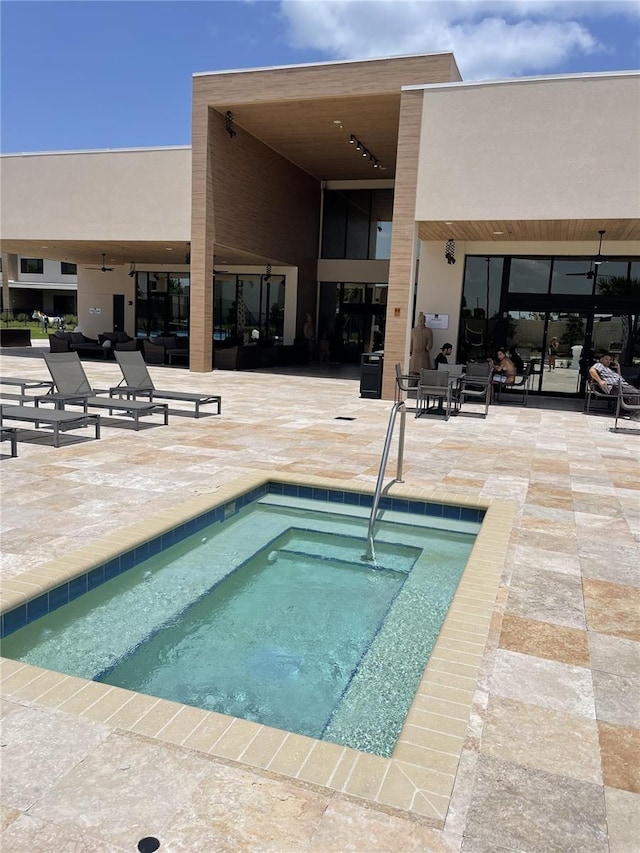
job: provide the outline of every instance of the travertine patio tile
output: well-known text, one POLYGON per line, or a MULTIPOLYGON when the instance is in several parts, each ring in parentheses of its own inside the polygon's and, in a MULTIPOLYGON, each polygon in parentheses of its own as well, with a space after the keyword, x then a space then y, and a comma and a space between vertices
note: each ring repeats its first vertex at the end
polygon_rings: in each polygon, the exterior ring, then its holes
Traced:
POLYGON ((640 729, 640 671, 627 675, 618 675, 594 670, 593 675, 597 719, 618 725, 633 727, 640 729))
POLYGON ((640 794, 640 763, 638 759, 640 752, 640 729, 614 725, 606 722, 598 721, 598 726, 601 754, 603 779, 606 786, 640 794))
POLYGON ((192 797, 194 789, 212 768, 208 762, 187 752, 149 742, 124 733, 112 733, 69 771, 31 808, 30 815, 51 822, 71 833, 79 827, 90 829, 91 836, 100 842, 135 851, 139 839, 151 833, 161 835, 180 807, 192 797), (98 799, 94 794, 96 784, 102 795, 98 799), (149 786, 150 776, 154 779, 152 791, 149 786))
POLYGON ((218 765, 209 767, 193 792, 181 802, 180 807, 167 823, 163 841, 168 850, 226 851, 255 850, 307 850, 330 801, 325 795, 289 782, 265 778, 234 768, 218 765))
POLYGON ((396 816, 372 809, 363 809, 358 805, 342 799, 332 799, 329 803, 308 849, 314 853, 338 853, 342 850, 346 853, 361 853, 364 844, 371 851, 403 850, 408 853, 457 853, 460 845, 460 838, 454 836, 416 822, 408 822, 396 816))
POLYGON ((595 719, 595 712, 591 676, 587 669, 505 650, 497 649, 495 667, 490 682, 491 691, 501 696, 527 703, 540 705, 552 709, 595 719))
POLYGON ((640 672, 640 642, 615 637, 590 631, 588 637, 592 665, 593 669, 620 675, 627 675, 640 672))
POLYGON ((602 784, 602 776, 600 768, 600 752, 596 722, 574 714, 568 714, 509 699, 493 696, 489 701, 482 736, 481 748, 483 753, 499 759, 552 773, 559 773, 581 781, 602 784))
POLYGON ((97 840, 89 832, 85 835, 79 827, 59 827, 54 823, 36 818, 28 814, 21 814, 19 818, 12 823, 7 831, 2 833, 2 845, 8 851, 12 850, 49 851, 72 851, 76 853, 113 853, 123 848, 114 848, 110 843, 97 840))
POLYGON ((0 803, 0 833, 3 833, 6 828, 19 818, 22 813, 20 809, 13 808, 0 803))
POLYGON ((501 648, 571 664, 578 666, 589 666, 589 651, 586 631, 506 614, 503 619, 499 642, 501 648))
POLYGON ((535 853, 557 850, 566 853, 583 853, 587 850, 607 853, 606 817, 602 787, 524 767, 491 757, 480 756, 477 778, 467 819, 466 833, 484 843, 490 843, 510 851, 526 850, 535 853))
POLYGON ((7 806, 23 810, 29 809, 36 803, 74 767, 85 759, 109 734, 108 727, 56 711, 33 709, 25 707, 3 718, 2 735, 3 740, 2 759, 2 801, 7 806))
POLYGON ((586 627, 584 610, 582 586, 579 578, 563 573, 529 569, 525 573, 518 569, 512 575, 507 605, 507 614, 522 618, 550 622, 584 630, 586 627))
POLYGON ((640 590, 617 584, 609 583, 588 578, 583 578, 583 585, 587 623, 590 630, 630 640, 640 641, 640 590))
POLYGON ((628 853, 637 847, 638 838, 640 838, 640 795, 609 787, 605 787, 604 791, 609 839, 609 853, 628 853))

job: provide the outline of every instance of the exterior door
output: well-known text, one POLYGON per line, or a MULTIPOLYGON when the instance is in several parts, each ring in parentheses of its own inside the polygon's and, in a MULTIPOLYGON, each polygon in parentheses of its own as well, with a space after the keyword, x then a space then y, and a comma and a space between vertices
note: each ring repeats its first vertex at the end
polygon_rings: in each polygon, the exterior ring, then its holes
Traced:
POLYGON ((112 309, 113 315, 113 331, 124 331, 125 319, 125 297, 121 294, 113 294, 113 305, 112 309))
POLYGON ((540 393, 570 395, 582 393, 584 386, 584 372, 581 362, 583 351, 591 350, 592 314, 588 312, 516 311, 508 311, 507 337, 525 362, 534 361, 534 378, 532 390, 540 393), (555 359, 549 357, 552 338, 557 338, 559 342, 555 359))

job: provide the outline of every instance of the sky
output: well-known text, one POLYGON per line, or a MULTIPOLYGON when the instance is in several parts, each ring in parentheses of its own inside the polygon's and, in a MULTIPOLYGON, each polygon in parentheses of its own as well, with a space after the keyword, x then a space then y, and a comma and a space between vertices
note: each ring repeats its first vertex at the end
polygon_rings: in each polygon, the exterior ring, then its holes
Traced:
POLYGON ((5 153, 182 145, 190 144, 191 76, 198 72, 392 56, 453 50, 464 80, 502 79, 512 77, 640 69, 640 2, 636 0, 585 2, 576 0, 306 0, 51 0, 0 0, 0 152, 5 153))

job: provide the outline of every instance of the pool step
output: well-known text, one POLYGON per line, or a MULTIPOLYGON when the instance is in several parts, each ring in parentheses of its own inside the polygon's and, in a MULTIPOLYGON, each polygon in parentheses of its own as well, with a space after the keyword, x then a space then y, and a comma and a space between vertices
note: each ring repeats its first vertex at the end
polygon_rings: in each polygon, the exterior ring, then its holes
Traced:
POLYGON ((410 572, 421 551, 414 547, 376 541, 376 559, 375 564, 367 562, 364 558, 366 550, 366 540, 364 535, 360 537, 339 535, 304 529, 292 528, 281 546, 276 548, 274 553, 299 554, 364 567, 369 566, 391 571, 406 573, 410 572))

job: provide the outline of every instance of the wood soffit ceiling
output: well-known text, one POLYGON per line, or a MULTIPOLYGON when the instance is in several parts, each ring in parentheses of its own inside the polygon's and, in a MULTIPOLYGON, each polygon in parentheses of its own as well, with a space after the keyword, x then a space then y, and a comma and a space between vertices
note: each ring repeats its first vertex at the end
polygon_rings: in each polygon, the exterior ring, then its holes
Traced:
POLYGON ((598 230, 605 229, 605 241, 640 240, 640 219, 627 219, 577 220, 519 220, 501 221, 497 220, 455 221, 449 223, 441 221, 422 221, 418 223, 419 238, 424 241, 438 241, 450 239, 469 241, 513 242, 518 241, 597 241, 599 237, 598 230))
MULTIPOLYGON (((2 240, 0 244, 0 248, 3 253, 11 253, 26 257, 45 257, 54 260, 64 260, 84 266, 102 266, 102 252, 104 252, 107 267, 112 264, 123 265, 134 263, 141 265, 160 264, 181 267, 185 265, 188 241, 139 242, 133 241, 114 242, 110 241, 64 241, 2 240)), ((277 265, 277 259, 267 258, 227 247, 216 246, 216 267, 227 265, 265 265, 269 263, 277 265)))
POLYGON ((395 174, 400 104, 400 92, 367 96, 246 104, 228 104, 217 108, 223 115, 228 110, 232 111, 236 132, 245 130, 306 172, 321 180, 393 179, 395 174), (351 134, 355 135, 380 162, 381 168, 377 169, 348 143, 351 134))

